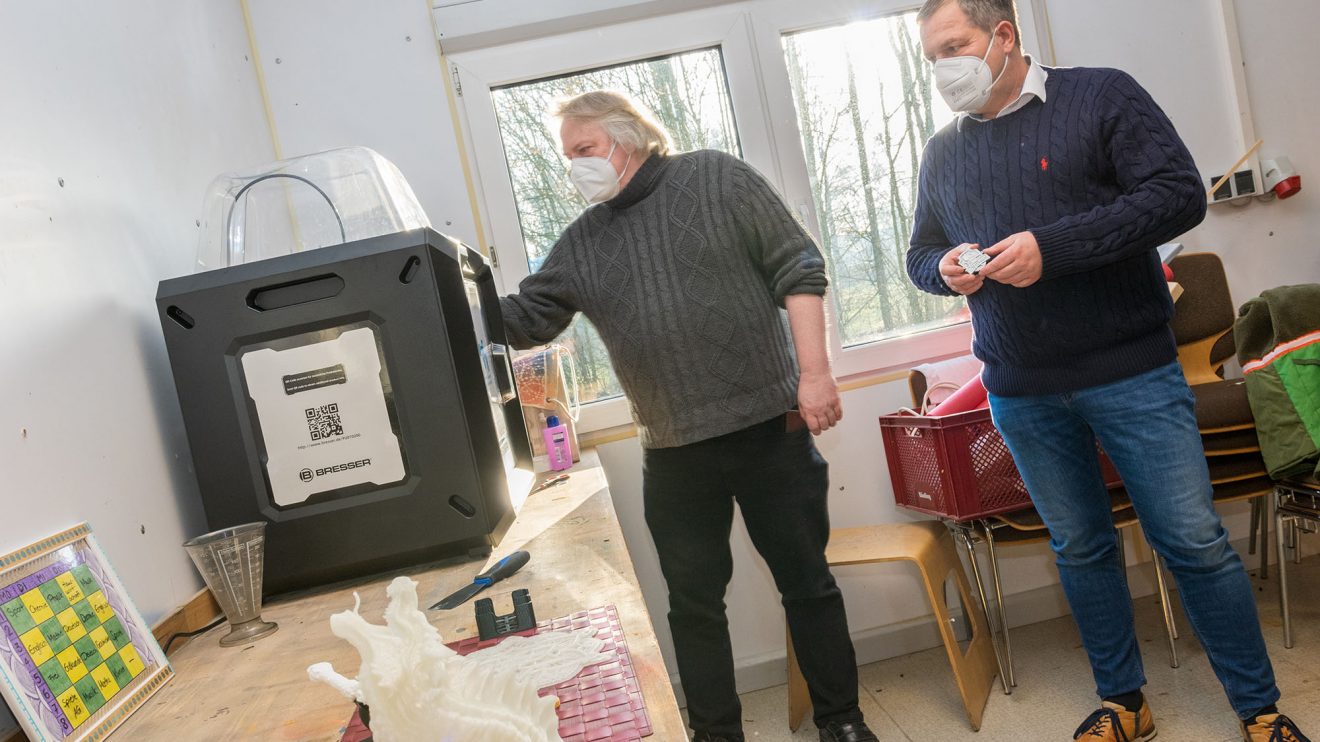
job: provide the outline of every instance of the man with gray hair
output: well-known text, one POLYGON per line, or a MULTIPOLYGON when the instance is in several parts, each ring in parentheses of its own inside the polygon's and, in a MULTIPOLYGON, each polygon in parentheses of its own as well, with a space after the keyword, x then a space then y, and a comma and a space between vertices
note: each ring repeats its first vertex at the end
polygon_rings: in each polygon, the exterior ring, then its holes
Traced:
POLYGON ((669 623, 695 741, 744 740, 724 598, 733 568, 729 539, 736 501, 750 537, 773 574, 823 742, 875 741, 858 706, 857 669, 842 598, 824 558, 829 533, 827 465, 811 439, 841 420, 842 409, 826 352, 823 298, 827 284, 823 259, 813 240, 762 176, 736 157, 713 151, 671 153, 668 136, 649 114, 621 94, 597 90, 566 101, 555 111, 572 181, 591 205, 564 231, 540 269, 500 302, 508 337, 518 349, 551 342, 581 311, 598 329, 628 399, 644 451, 644 509, 669 592, 669 623), (786 331, 779 308, 786 308, 792 337, 786 331))
POLYGON ((1306 742, 1306 737, 1275 707, 1280 695, 1264 644, 1250 582, 1216 511, 1195 414, 1195 401, 1182 373, 1169 323, 1173 308, 1156 248, 1201 222, 1208 205, 1196 166, 1169 119, 1132 77, 1113 69, 1045 68, 1021 52, 1014 0, 928 0, 919 13, 922 45, 941 95, 961 117, 932 137, 923 155, 907 272, 918 286, 931 293, 967 296, 975 328, 974 354, 981 359, 993 417, 1050 532, 1061 581, 1090 661, 1102 704, 1073 734, 1092 742, 1150 740, 1157 731, 1143 693, 1144 677, 1126 576, 1095 451, 1097 438, 1115 463, 1151 547, 1166 560, 1177 581, 1184 608, 1239 721, 1246 742, 1306 742))

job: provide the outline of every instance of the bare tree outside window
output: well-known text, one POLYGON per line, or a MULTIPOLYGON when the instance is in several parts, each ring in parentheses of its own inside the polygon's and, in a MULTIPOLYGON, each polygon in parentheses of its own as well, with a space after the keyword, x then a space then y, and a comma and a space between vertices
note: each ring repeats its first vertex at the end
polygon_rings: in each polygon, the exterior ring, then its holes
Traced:
MULTIPOLYGON (((559 236, 587 205, 571 184, 558 137, 557 124, 547 116, 555 100, 596 89, 610 89, 626 92, 650 108, 670 132, 677 150, 715 149, 740 155, 722 58, 719 49, 707 49, 500 88, 491 91, 513 188, 530 271, 538 270, 559 236)), ((582 401, 588 403, 622 395, 599 335, 587 320, 579 316, 566 332, 565 343, 571 346, 578 362, 582 401)))
POLYGON ((782 39, 815 206, 821 227, 821 246, 827 258, 837 323, 845 347, 965 322, 968 317, 963 299, 931 296, 913 288, 906 275, 905 257, 912 226, 921 153, 927 139, 953 116, 933 89, 932 70, 922 56, 914 12, 834 27, 788 34, 782 39))

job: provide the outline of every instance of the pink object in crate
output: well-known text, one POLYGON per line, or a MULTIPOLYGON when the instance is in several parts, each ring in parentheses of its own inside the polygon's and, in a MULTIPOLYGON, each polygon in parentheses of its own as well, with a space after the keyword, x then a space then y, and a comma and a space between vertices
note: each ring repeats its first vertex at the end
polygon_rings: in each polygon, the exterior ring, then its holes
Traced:
POLYGON ((982 382, 979 373, 938 405, 929 411, 930 416, 941 416, 974 410, 988 407, 988 393, 982 382))

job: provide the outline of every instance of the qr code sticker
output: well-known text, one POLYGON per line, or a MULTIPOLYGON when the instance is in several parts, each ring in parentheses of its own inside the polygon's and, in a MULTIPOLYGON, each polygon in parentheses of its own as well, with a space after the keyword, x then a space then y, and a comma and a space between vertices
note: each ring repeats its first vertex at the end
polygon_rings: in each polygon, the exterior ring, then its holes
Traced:
POLYGON ((316 441, 330 438, 330 437, 343 435, 344 431, 337 402, 317 407, 307 408, 305 413, 311 440, 316 441))

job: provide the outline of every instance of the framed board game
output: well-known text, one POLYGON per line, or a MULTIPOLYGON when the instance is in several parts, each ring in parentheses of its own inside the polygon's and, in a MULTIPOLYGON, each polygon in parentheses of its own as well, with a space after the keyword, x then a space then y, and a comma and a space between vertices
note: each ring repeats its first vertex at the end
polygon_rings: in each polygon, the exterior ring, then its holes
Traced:
POLYGON ((32 742, 103 740, 172 676, 172 670, 148 626, 133 605, 86 523, 0 557, 0 692, 32 742))

